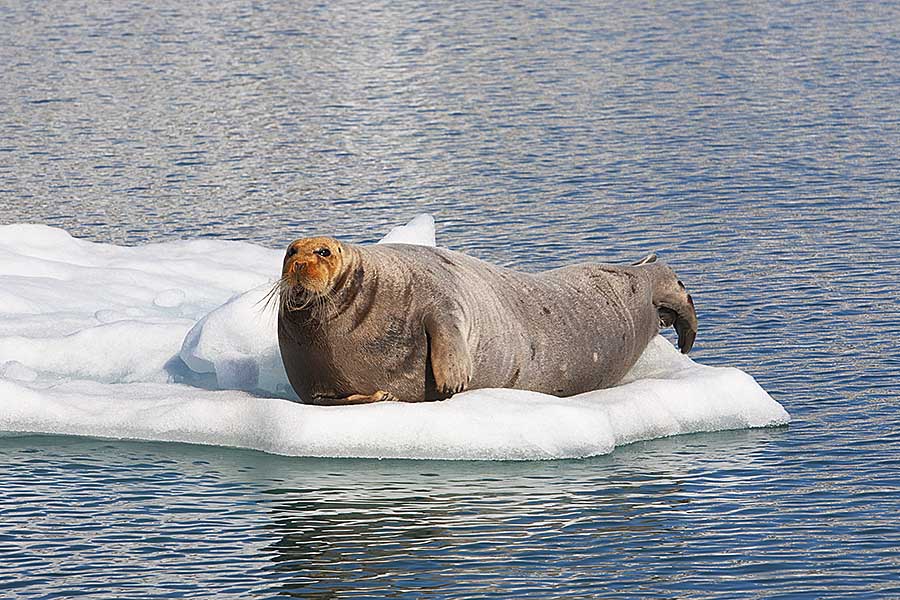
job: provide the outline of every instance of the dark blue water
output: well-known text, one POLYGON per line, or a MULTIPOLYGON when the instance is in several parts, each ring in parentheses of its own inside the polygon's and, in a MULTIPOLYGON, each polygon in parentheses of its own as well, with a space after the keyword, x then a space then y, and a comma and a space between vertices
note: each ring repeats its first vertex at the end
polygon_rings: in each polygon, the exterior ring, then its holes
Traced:
POLYGON ((7 597, 497 598, 598 597, 900 597, 900 303, 900 6, 886 2, 607 4, 481 3, 226 3, 21 3, 0 8, 0 222, 46 222, 91 240, 130 244, 203 236, 248 240, 274 247, 317 231, 368 242, 421 211, 437 216, 439 243, 521 269, 542 269, 590 258, 618 263, 655 250, 676 268, 697 301, 701 327, 694 354, 698 361, 748 370, 795 418, 788 428, 685 436, 636 444, 592 460, 527 463, 302 460, 234 450, 45 437, 0 438, 0 592, 7 597))

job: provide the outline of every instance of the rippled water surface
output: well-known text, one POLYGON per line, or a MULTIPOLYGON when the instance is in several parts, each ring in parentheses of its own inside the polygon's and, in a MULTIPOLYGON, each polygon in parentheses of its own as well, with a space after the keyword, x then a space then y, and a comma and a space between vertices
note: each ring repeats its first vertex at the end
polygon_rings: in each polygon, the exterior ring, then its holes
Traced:
POLYGON ((890 2, 605 4, 449 3, 434 6, 403 2, 16 3, 0 9, 0 221, 50 223, 87 239, 128 245, 209 235, 281 247, 298 235, 322 232, 368 242, 421 211, 436 215, 440 244, 531 271, 588 259, 626 261, 656 250, 677 269, 697 300, 701 328, 693 356, 704 363, 736 366, 750 372, 794 417, 788 428, 686 436, 640 443, 591 460, 526 463, 301 460, 227 449, 45 437, 0 437, 0 591, 6 597, 528 597, 900 597, 900 349, 900 8, 890 2))

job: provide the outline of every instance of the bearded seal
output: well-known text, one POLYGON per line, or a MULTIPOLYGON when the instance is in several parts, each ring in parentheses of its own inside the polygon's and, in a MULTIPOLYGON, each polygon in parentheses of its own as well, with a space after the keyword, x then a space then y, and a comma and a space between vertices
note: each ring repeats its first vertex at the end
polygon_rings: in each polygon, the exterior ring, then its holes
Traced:
POLYGON ((615 385, 633 365, 660 327, 675 326, 680 350, 686 354, 693 345, 698 325, 692 299, 671 269, 651 255, 632 265, 579 264, 536 273, 518 272, 448 249, 400 244, 357 246, 326 237, 298 239, 288 246, 281 274, 270 295, 278 304, 278 343, 289 380, 302 402, 320 405, 358 404, 388 400, 411 402, 439 400, 469 388, 513 388, 566 396, 615 385))

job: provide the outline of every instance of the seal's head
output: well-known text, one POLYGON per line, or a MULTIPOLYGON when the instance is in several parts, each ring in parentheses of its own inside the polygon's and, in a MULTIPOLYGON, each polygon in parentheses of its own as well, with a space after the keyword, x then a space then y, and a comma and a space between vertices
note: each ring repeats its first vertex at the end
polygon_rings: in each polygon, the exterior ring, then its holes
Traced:
POLYGON ((295 286, 299 286, 307 292, 315 294, 326 294, 332 289, 342 270, 344 250, 341 243, 333 238, 323 237, 297 239, 289 245, 283 262, 282 277, 287 279, 295 286))
POLYGON ((295 240, 288 247, 283 261, 282 276, 274 289, 280 297, 282 308, 291 311, 301 310, 315 304, 318 299, 327 298, 333 291, 342 274, 347 250, 338 240, 327 237, 314 237, 295 240))

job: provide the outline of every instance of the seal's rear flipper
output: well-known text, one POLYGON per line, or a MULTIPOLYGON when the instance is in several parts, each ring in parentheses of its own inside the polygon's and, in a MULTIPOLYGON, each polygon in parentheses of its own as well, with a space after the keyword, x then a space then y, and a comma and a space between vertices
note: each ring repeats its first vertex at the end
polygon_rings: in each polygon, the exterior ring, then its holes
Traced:
POLYGON ((675 275, 673 271, 661 263, 650 268, 656 268, 654 280, 653 297, 653 303, 658 312, 660 327, 664 328, 674 325, 678 338, 677 345, 681 352, 686 354, 691 350, 697 334, 698 323, 692 297, 687 293, 683 284, 675 275))
MULTIPOLYGON (((678 347, 682 353, 687 354, 691 349, 696 337, 698 325, 692 297, 685 292, 685 294, 689 308, 684 314, 679 314, 674 321, 674 325, 678 338, 678 347)), ((683 284, 679 281, 679 285, 683 288, 683 284)))
POLYGON ((656 262, 658 257, 655 253, 651 253, 636 262, 632 263, 632 266, 639 266, 656 262))

